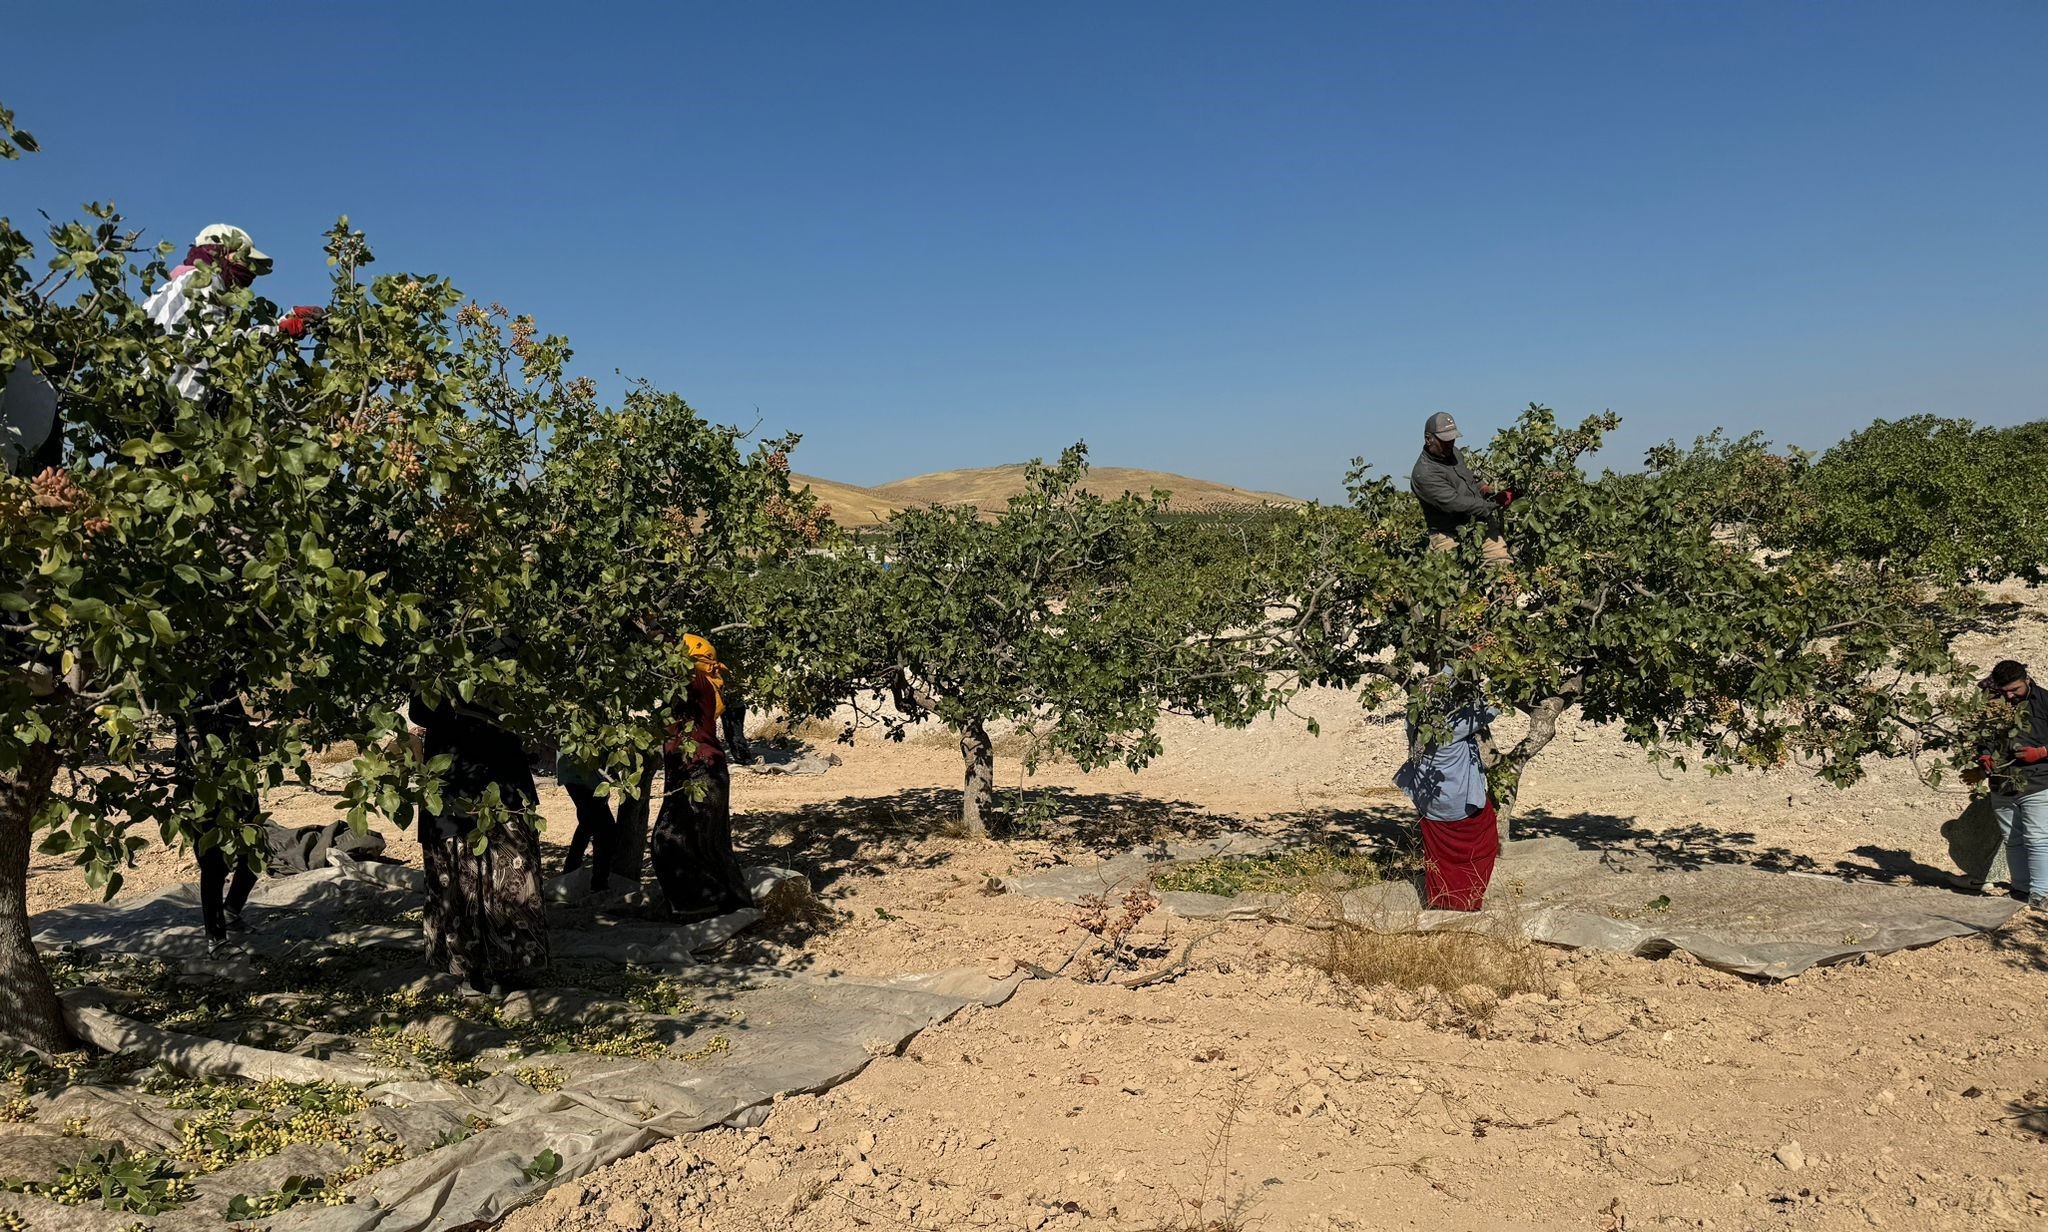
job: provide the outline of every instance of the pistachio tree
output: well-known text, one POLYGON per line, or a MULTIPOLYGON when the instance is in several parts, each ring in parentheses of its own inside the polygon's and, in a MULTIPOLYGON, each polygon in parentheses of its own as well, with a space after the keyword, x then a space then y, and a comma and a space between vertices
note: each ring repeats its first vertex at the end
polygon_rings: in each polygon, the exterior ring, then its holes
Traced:
POLYGON ((1236 630, 1257 618, 1243 590, 1189 587, 1177 564, 1188 533, 1160 522, 1164 493, 1107 499, 1085 491, 1086 448, 1076 444, 1051 466, 1035 462, 1026 470, 1025 490, 996 512, 961 506, 899 510, 881 533, 846 543, 781 575, 790 596, 775 606, 800 617, 798 627, 765 631, 776 658, 790 665, 781 701, 826 711, 839 701, 876 690, 894 705, 880 721, 897 737, 907 723, 935 720, 957 735, 963 768, 960 826, 970 836, 985 837, 995 822, 993 726, 1012 722, 1030 737, 1027 766, 1054 752, 1088 769, 1119 762, 1137 769, 1159 752, 1158 717, 1167 708, 1240 724, 1276 703, 1276 694, 1236 630))
POLYGON ((1514 563, 1506 569, 1484 568, 1475 542, 1452 554, 1422 551, 1404 521, 1401 495, 1386 481, 1356 476, 1352 509, 1317 512, 1353 533, 1323 535, 1329 549, 1297 561, 1296 589, 1336 588, 1335 622, 1303 631, 1301 668, 1310 679, 1355 686, 1368 706, 1402 698, 1425 733, 1450 709, 1481 695, 1524 712, 1528 727, 1491 770, 1506 825, 1527 767, 1550 744, 1564 715, 1618 724, 1626 738, 1664 759, 1720 771, 1802 763, 1831 783, 1854 782, 1868 758, 1950 747, 1955 737, 1942 718, 1948 694, 1964 679, 1949 646, 1970 618, 1972 595, 1815 548, 1770 551, 1754 521, 1753 459, 1718 440, 1655 451, 1639 474, 1590 476, 1581 464, 1619 420, 1603 414, 1566 429, 1547 408, 1534 406, 1472 458, 1477 468, 1520 495, 1505 511, 1503 530, 1514 563), (1455 687, 1428 687, 1443 676, 1455 687))
POLYGON ((1877 421, 1830 448, 1801 473, 1767 521, 1767 539, 1777 545, 1832 553, 1867 562, 1883 572, 1908 574, 1933 581, 2048 580, 2048 502, 2040 498, 2042 476, 2048 473, 2048 423, 2038 421, 2007 428, 1980 426, 1968 420, 1924 415, 1893 421, 1877 421))
MULTIPOLYGON (((48 1048, 66 1040, 61 1007, 31 943, 24 890, 31 846, 76 858, 89 882, 109 894, 147 843, 214 843, 261 860, 262 837, 254 825, 218 826, 224 804, 309 775, 308 751, 348 740, 360 749, 342 806, 358 826, 383 816, 408 825, 422 811, 468 818, 477 851, 510 840, 530 851, 534 818, 493 800, 445 799, 438 764, 422 762, 402 736, 406 700, 455 698, 488 710, 530 744, 550 736, 596 764, 630 760, 653 739, 660 707, 689 669, 679 635, 741 608, 753 569, 818 534, 816 511, 788 485, 787 440, 756 444, 702 421, 678 398, 640 387, 615 409, 599 405, 594 384, 568 375, 569 347, 522 316, 473 304, 432 275, 370 275, 371 250, 344 222, 327 237, 333 280, 324 328, 304 340, 274 329, 276 305, 195 276, 207 307, 202 328, 171 336, 147 319, 142 302, 167 276, 168 246, 150 247, 109 207, 95 206, 36 241, 0 219, 0 381, 34 379, 58 395, 56 465, 0 484, 0 782, 0 1033, 48 1048), (231 738, 199 741, 176 791, 151 746, 235 698, 259 719, 231 738), (172 377, 199 370, 202 395, 185 397, 172 377)), ((0 156, 34 149, 0 112, 0 156)))
MULTIPOLYGON (((30 942, 24 895, 29 848, 41 829, 44 851, 74 853, 92 882, 112 894, 149 826, 166 842, 190 842, 226 792, 255 792, 303 769, 306 744, 294 701, 335 666, 337 645, 375 645, 404 617, 405 603, 338 556, 329 498, 348 477, 346 456, 333 443, 336 397, 326 375, 288 338, 263 329, 276 311, 246 291, 214 289, 219 321, 199 347, 160 332, 142 312, 143 293, 166 276, 163 250, 147 250, 111 208, 92 206, 83 220, 52 226, 42 250, 10 222, 0 219, 0 373, 32 372, 58 393, 62 463, 0 484, 0 637, 6 656, 0 679, 0 1031, 40 1046, 58 1046, 67 1037, 57 1001, 30 942), (255 710, 276 717, 237 743, 203 743, 196 791, 180 796, 146 755, 149 741, 223 703, 215 685, 231 673, 255 710), (205 365, 209 393, 186 399, 169 376, 196 361, 205 365)), ((238 828, 216 840, 246 847, 259 838, 238 828)))
MULTIPOLYGON (((383 814, 408 824, 421 808, 465 826, 465 847, 519 877, 476 886, 491 913, 540 930, 537 816, 486 788, 479 798, 450 798, 437 777, 443 766, 419 763, 409 742, 391 740, 407 700, 479 711, 532 752, 551 747, 607 772, 626 795, 647 792, 649 772, 692 666, 682 634, 746 623, 751 576, 765 564, 801 551, 822 532, 819 512, 788 480, 793 436, 754 443, 738 430, 707 423, 680 397, 639 382, 615 405, 602 404, 590 379, 571 375, 568 341, 499 306, 468 302, 444 280, 424 275, 360 276, 372 258, 361 236, 341 227, 329 238, 336 279, 323 356, 338 382, 355 393, 350 431, 338 434, 362 483, 346 492, 342 551, 404 605, 406 636, 346 646, 346 664, 297 700, 320 740, 353 739, 361 749, 346 801, 352 821, 383 814)), ((467 873, 432 866, 429 884, 467 873)), ((428 934, 437 936, 437 899, 429 899, 428 934)), ((637 847, 618 871, 638 875, 637 847)))
MULTIPOLYGON (((617 407, 593 407, 549 419, 547 447, 528 490, 520 559, 513 568, 509 624, 523 633, 512 718, 535 744, 550 744, 605 772, 621 796, 642 793, 692 669, 683 634, 704 633, 725 653, 758 625, 787 623, 766 609, 755 577, 809 551, 827 533, 827 520, 810 495, 791 488, 789 458, 795 436, 751 442, 739 429, 710 423, 674 394, 637 383, 617 407)), ((612 869, 631 880, 640 874, 645 827, 628 824, 612 869)), ((750 656, 771 672, 775 659, 750 656)))

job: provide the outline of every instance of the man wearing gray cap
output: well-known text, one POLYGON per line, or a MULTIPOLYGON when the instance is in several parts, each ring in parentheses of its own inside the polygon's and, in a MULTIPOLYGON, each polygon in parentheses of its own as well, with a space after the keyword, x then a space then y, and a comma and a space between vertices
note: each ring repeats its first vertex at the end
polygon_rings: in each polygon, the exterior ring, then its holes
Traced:
MULTIPOLYGON (((1426 419, 1424 447, 1411 474, 1411 490, 1421 504, 1433 551, 1453 551, 1463 528, 1474 520, 1490 521, 1514 499, 1514 492, 1481 483, 1459 456, 1454 442, 1462 435, 1450 413, 1437 412, 1426 419)), ((1484 561, 1490 566, 1506 566, 1512 562, 1497 527, 1489 525, 1483 548, 1484 561)))

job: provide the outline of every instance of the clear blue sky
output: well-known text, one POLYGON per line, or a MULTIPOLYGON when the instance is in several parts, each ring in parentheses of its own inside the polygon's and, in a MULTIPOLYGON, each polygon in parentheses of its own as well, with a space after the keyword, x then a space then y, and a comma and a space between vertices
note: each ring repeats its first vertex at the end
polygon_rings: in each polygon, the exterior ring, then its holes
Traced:
POLYGON ((1349 455, 1405 474, 1426 412, 1446 408, 1479 433, 1536 399, 1571 414, 1613 407, 1628 421, 1607 460, 1629 466, 1649 443, 1722 425, 1816 447, 1873 418, 1934 411, 2003 424, 2048 415, 2048 5, 2034 0, 1976 3, 975 3, 68 4, 49 1, 9 11, 0 94, 47 152, 0 169, 0 211, 21 219, 110 198, 155 236, 180 240, 213 220, 242 224, 278 261, 266 293, 285 304, 321 295, 320 232, 343 211, 368 232, 384 270, 436 270, 573 338, 584 370, 649 377, 721 420, 803 431, 799 468, 858 483, 1023 459, 1085 436, 1099 464, 1141 465, 1309 496, 1335 496, 1349 455))

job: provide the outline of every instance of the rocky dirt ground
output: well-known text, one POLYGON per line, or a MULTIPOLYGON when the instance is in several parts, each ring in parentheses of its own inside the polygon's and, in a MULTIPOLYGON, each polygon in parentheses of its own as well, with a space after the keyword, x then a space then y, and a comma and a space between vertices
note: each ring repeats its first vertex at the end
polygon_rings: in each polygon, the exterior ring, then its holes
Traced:
MULTIPOLYGON (((782 1100, 763 1126, 674 1141, 557 1188, 503 1225, 507 1232, 722 1228, 1341 1229, 1957 1228, 2048 1226, 2048 921, 2025 915, 2001 933, 1816 971, 1780 984, 1745 981, 1680 958, 1658 961, 1544 951, 1536 987, 1493 1006, 1343 982, 1318 969, 1324 936, 1278 924, 1230 924, 1203 939, 1180 978, 1136 989, 1066 978, 1028 981, 1009 1004, 956 1017, 834 1091, 782 1100)), ((741 938, 729 957, 825 972, 876 973, 1025 962, 1056 968, 1084 938, 1071 907, 989 890, 997 879, 1163 836, 1234 828, 1343 839, 1398 831, 1406 810, 1388 782, 1402 752, 1399 730, 1334 694, 1298 706, 1324 733, 1312 739, 1294 715, 1237 734, 1176 722, 1164 757, 1142 775, 1049 768, 1028 785, 1051 796, 1056 816, 1037 835, 998 845, 941 837, 959 767, 950 743, 860 741, 821 777, 740 776, 733 790, 743 859, 802 869, 818 887, 818 912, 741 938)), ((1573 727, 1534 767, 1524 789, 1521 833, 1854 877, 1939 882, 1953 867, 1943 831, 1966 799, 1919 784, 1910 765, 1885 765, 1845 792, 1796 771, 1716 778, 1655 768, 1610 730, 1573 727)), ((2048 667, 2048 596, 2015 592, 2010 623, 1967 647, 1983 663, 2009 655, 2048 667)), ((1133 934, 1145 971, 1165 964, 1192 937, 1191 926, 1154 913, 1133 934)), ((31 906, 44 909, 86 895, 75 873, 39 856, 31 906)), ((175 853, 150 854, 123 894, 191 875, 175 853)), ((283 793, 272 804, 289 821, 324 820, 331 799, 318 792, 283 793)), ((567 799, 550 786, 546 808, 557 840, 573 822, 567 799)))

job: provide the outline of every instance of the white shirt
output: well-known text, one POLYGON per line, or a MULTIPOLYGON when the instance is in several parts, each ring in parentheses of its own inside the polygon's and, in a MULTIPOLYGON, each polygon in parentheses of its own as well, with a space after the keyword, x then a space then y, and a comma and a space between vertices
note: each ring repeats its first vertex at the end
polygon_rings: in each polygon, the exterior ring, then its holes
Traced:
MULTIPOLYGON (((151 322, 166 333, 181 333, 194 306, 195 294, 190 286, 196 275, 196 266, 182 266, 144 302, 144 310, 151 322)), ((203 362, 193 367, 181 367, 172 374, 171 382, 186 400, 198 400, 206 390, 201 378, 204 371, 203 362)), ((209 315, 220 315, 217 307, 209 306, 209 315)))
MULTIPOLYGON (((195 291, 193 284, 198 274, 197 266, 183 265, 144 302, 143 309, 151 322, 170 335, 219 324, 227 315, 226 309, 210 301, 222 283, 214 279, 195 291), (192 320, 196 308, 200 320, 192 320)), ((188 367, 180 367, 172 374, 171 382, 187 400, 197 401, 207 391, 203 379, 206 364, 202 361, 188 367)), ((241 332, 248 334, 268 334, 276 332, 274 326, 259 326, 241 332)))

